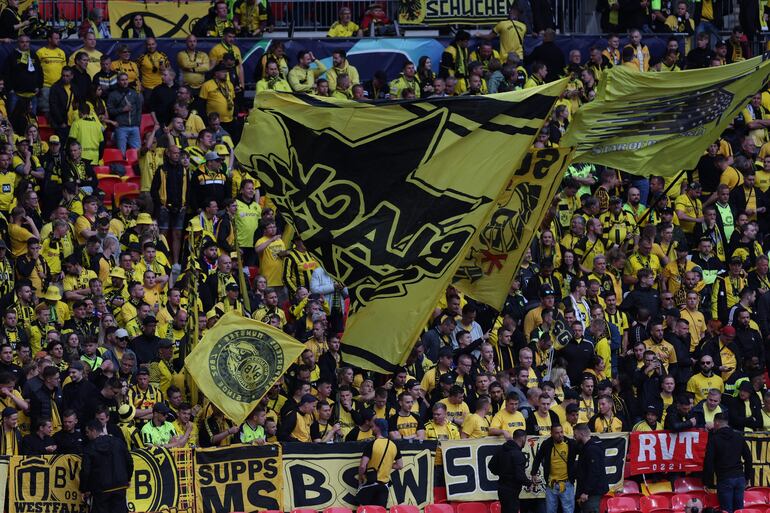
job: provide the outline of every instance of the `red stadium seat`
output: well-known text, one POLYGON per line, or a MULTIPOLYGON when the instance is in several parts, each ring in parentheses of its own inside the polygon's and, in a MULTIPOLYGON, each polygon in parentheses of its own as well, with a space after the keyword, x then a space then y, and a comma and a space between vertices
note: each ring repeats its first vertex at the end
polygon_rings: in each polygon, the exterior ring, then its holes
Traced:
POLYGON ((499 501, 494 501, 490 504, 489 509, 490 513, 501 513, 501 506, 499 501))
POLYGON ((454 513, 454 510, 451 505, 444 503, 439 504, 430 504, 426 505, 425 510, 424 508, 425 513, 454 513))
POLYGON ((629 493, 640 493, 640 490, 639 485, 637 482, 630 480, 624 480, 623 485, 623 492, 624 494, 629 493))
POLYGON ((122 177, 123 182, 133 184, 138 188, 142 187, 141 186, 141 177, 133 175, 131 176, 126 176, 122 177))
POLYGON ((745 507, 761 505, 762 506, 767 506, 769 501, 768 500, 768 495, 765 491, 761 490, 746 490, 744 494, 744 505, 745 507))
POLYGON ((648 513, 676 513, 674 510, 666 508, 660 508, 662 509, 657 509, 653 510, 650 512, 648 513))
POLYGON ((115 192, 113 196, 113 203, 118 206, 126 199, 132 199, 136 200, 139 196, 140 192, 134 189, 135 190, 122 191, 119 193, 115 192))
POLYGON ((154 121, 151 114, 142 114, 140 125, 140 133, 143 141, 147 132, 148 132, 154 128, 154 121))
MULTIPOLYGON (((447 495, 446 488, 442 486, 443 487, 434 487, 434 504, 438 504, 447 502, 447 495)), ((256 274, 253 275, 256 277, 256 274)), ((258 273, 258 268, 257 271, 258 273)))
POLYGON ((643 513, 649 513, 654 510, 659 509, 667 509, 671 507, 671 503, 669 498, 664 495, 659 495, 655 495, 645 496, 640 499, 640 508, 643 513))
POLYGON ((121 183, 121 177, 114 175, 103 175, 98 177, 98 186, 100 190, 104 191, 105 195, 104 198, 104 202, 106 206, 111 206, 113 198, 114 193, 114 189, 117 184, 121 183))
POLYGON ((645 496, 641 493, 619 493, 614 497, 624 497, 631 498, 636 501, 637 507, 636 505, 637 509, 639 504, 640 499, 645 496))
POLYGON ((686 493, 697 490, 705 490, 701 479, 692 477, 683 477, 675 480, 674 485, 674 491, 677 493, 686 493))
POLYGON ((390 513, 420 513, 419 507, 412 505, 397 505, 390 508, 390 513))
POLYGON ((323 513, 351 513, 351 509, 347 508, 335 506, 334 507, 330 507, 323 510, 323 513))
POLYGON ((300 508, 296 509, 295 509, 290 513, 318 513, 317 510, 306 508, 300 508))
POLYGON ((696 494, 679 494, 671 497, 671 508, 675 510, 683 510, 688 501, 694 498, 700 499, 700 496, 696 494))
POLYGON ((387 513, 386 508, 376 505, 362 505, 357 508, 357 513, 387 513))
POLYGON ((106 166, 112 163, 119 163, 126 164, 126 160, 118 148, 105 148, 103 156, 103 161, 106 166))
POLYGON ((42 115, 38 115, 36 119, 37 119, 37 122, 38 128, 43 127, 50 127, 47 117, 42 115))
MULTIPOLYGON (((99 177, 101 175, 111 175, 109 166, 101 166, 97 165, 99 166, 93 166, 94 173, 99 177)), ((116 176, 118 175, 113 175, 116 176)))
POLYGON ((125 159, 129 166, 134 165, 132 164, 138 163, 139 158, 138 151, 137 149, 130 148, 126 150, 126 155, 125 159))
POLYGON ((714 493, 704 493, 701 498, 702 502, 703 500, 704 507, 708 507, 719 508, 719 503, 718 496, 714 493))
POLYGON ((610 513, 621 513, 625 511, 636 510, 640 507, 636 500, 632 497, 619 496, 608 499, 607 504, 607 511, 610 513))
POLYGON ((478 502, 463 502, 458 505, 457 509, 457 513, 488 513, 488 509, 486 504, 478 502))
MULTIPOLYGON (((766 511, 761 509, 749 508, 745 508, 743 509, 739 509, 734 511, 734 513, 766 513, 766 511)), ((764 504, 762 505, 767 505, 765 504, 764 504)))

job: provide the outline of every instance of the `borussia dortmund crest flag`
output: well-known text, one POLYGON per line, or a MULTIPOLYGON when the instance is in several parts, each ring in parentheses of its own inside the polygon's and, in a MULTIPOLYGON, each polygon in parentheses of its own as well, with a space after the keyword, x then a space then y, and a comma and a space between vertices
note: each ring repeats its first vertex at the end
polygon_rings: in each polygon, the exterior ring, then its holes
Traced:
POLYGON ((456 286, 466 294, 475 299, 498 308, 502 306, 522 258, 542 220, 559 185, 564 172, 571 160, 572 148, 532 148, 528 153, 497 200, 497 206, 488 223, 484 226, 462 262, 455 276, 456 286))
POLYGON ((216 325, 208 331, 185 360, 185 367, 203 393, 232 420, 241 424, 265 394, 304 350, 305 346, 283 332, 263 323, 229 312, 220 318, 216 325))
POLYGON ((578 110, 560 144, 576 147, 575 160, 603 165, 627 171, 639 175, 661 175, 672 177, 680 170, 694 168, 703 153, 750 101, 751 97, 764 86, 770 75, 770 61, 764 60, 766 56, 718 67, 674 72, 640 73, 624 67, 611 68, 600 83, 596 99, 578 110))
POLYGON ((349 291, 350 309, 342 346, 346 363, 377 371, 389 371, 404 362, 479 228, 486 223, 496 205, 495 201, 524 156, 566 84, 562 81, 537 88, 491 96, 435 98, 413 101, 366 103, 328 100, 310 96, 269 93, 259 95, 236 153, 240 162, 253 169, 275 203, 328 273, 345 285, 349 291))

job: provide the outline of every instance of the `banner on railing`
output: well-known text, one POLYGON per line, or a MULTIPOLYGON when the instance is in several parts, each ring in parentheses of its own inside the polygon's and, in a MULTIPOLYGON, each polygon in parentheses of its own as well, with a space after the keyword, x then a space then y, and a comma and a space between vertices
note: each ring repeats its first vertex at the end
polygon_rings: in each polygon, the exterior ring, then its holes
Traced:
POLYGON ((749 486, 760 487, 770 487, 770 433, 765 432, 761 433, 746 433, 745 438, 751 451, 752 459, 752 466, 754 474, 749 486))
MULTIPOLYGON (((484 438, 482 439, 473 439, 442 441, 441 446, 444 464, 444 473, 448 500, 475 501, 498 500, 497 476, 488 471, 488 461, 504 441, 500 438, 484 438)), ((611 489, 622 488, 623 472, 628 440, 627 433, 597 435, 605 449, 605 472, 608 476, 611 489)), ((532 470, 532 463, 542 443, 547 437, 529 436, 523 450, 526 460, 526 474, 530 477, 532 470)), ((523 499, 546 497, 543 482, 529 489, 523 489, 519 497, 523 499)))
MULTIPOLYGON (((351 442, 342 444, 283 443, 283 458, 284 512, 299 508, 319 510, 332 506, 355 507, 354 499, 358 485, 357 477, 359 464, 366 442, 351 442)), ((404 469, 392 472, 389 504, 411 504, 422 508, 433 501, 434 461, 436 442, 411 443, 404 441, 397 441, 404 463, 404 469)))
POLYGON ((177 513, 193 513, 195 509, 195 480, 193 454, 192 449, 168 449, 157 447, 149 447, 131 452, 134 466, 134 472, 132 481, 127 491, 127 502, 131 512, 148 512, 173 511, 177 513))
POLYGON ((61 455, 47 456, 11 456, 8 494, 8 507, 10 513, 24 513, 36 511, 87 513, 89 508, 81 499, 79 488, 79 479, 81 460, 79 456, 69 455, 61 455))
POLYGON ((196 499, 197 513, 218 513, 238 511, 281 510, 281 446, 277 444, 268 444, 263 446, 244 445, 220 448, 202 449, 195 450, 196 499))
POLYGON ((472 25, 494 23, 508 18, 509 9, 515 4, 515 0, 495 0, 489 1, 459 0, 399 0, 399 23, 404 25, 413 24, 439 25, 454 24, 472 25))
POLYGON ((687 472, 702 471, 708 437, 708 432, 704 430, 692 430, 675 433, 671 432, 630 432, 628 463, 625 473, 630 476, 648 473, 669 472, 687 472))
POLYGON ((207 15, 211 3, 207 1, 165 2, 161 3, 153 2, 142 2, 118 0, 108 0, 107 5, 110 16, 112 33, 113 37, 120 37, 124 29, 131 26, 134 17, 139 14, 143 16, 145 24, 151 28, 156 37, 169 38, 184 38, 191 32, 194 25, 199 19, 207 15))

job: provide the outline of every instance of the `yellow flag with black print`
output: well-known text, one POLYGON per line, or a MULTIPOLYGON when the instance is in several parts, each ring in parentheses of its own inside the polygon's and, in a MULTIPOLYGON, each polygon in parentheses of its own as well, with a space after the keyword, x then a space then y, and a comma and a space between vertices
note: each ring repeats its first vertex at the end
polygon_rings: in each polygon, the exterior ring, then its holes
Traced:
POLYGON ((596 99, 578 110, 560 144, 576 147, 575 161, 593 163, 619 169, 643 176, 658 175, 673 177, 681 170, 694 168, 705 150, 742 111, 756 92, 760 91, 770 76, 770 61, 766 60, 770 54, 724 66, 674 72, 642 73, 623 67, 614 67, 606 72, 597 92, 596 99))
POLYGON ((304 350, 305 346, 280 330, 261 322, 245 318, 233 312, 228 312, 208 331, 185 360, 185 367, 202 393, 228 417, 238 424, 242 423, 267 392, 304 350))
POLYGON ((406 101, 365 103, 277 93, 258 94, 236 154, 240 163, 253 170, 280 211, 328 273, 346 287, 350 308, 342 343, 344 362, 370 370, 389 372, 406 360, 442 293, 456 271, 480 227, 484 226, 495 208, 497 198, 524 157, 566 84, 563 80, 537 88, 488 96, 465 96, 406 101))
POLYGON ((456 273, 454 286, 474 299, 498 308, 502 306, 523 257, 542 221, 560 184, 564 171, 571 162, 572 148, 556 147, 552 148, 531 148, 497 201, 497 206, 489 221, 483 228, 456 273))

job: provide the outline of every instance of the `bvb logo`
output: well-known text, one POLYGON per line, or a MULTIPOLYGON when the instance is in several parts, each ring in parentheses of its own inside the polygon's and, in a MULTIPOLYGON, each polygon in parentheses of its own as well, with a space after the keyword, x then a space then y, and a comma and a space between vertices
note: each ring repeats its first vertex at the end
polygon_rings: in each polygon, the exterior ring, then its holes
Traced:
POLYGON ((252 329, 239 329, 218 340, 209 355, 209 367, 213 380, 223 393, 239 402, 252 402, 264 395, 271 383, 278 378, 283 369, 283 352, 278 342, 265 333, 252 329))
POLYGON ((510 199, 505 206, 496 210, 489 222, 483 229, 480 235, 480 241, 490 250, 497 253, 506 254, 519 247, 524 230, 532 213, 537 207, 541 192, 541 187, 537 185, 531 185, 527 183, 519 183, 511 193, 510 199))
POLYGON ((177 472, 172 454, 169 449, 154 447, 131 453, 134 464, 134 477, 132 481, 132 486, 129 490, 128 505, 130 511, 161 511, 177 504, 179 500, 179 484, 177 472))

